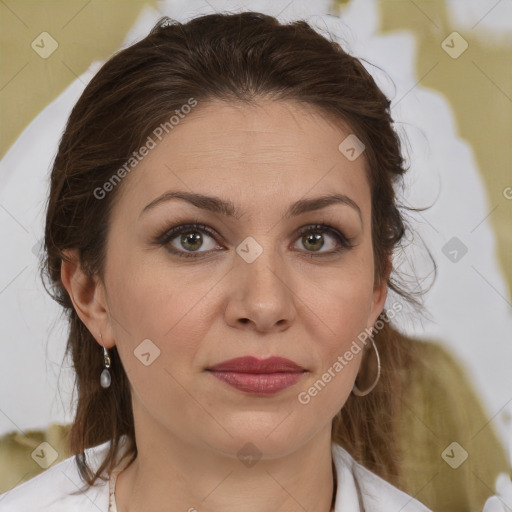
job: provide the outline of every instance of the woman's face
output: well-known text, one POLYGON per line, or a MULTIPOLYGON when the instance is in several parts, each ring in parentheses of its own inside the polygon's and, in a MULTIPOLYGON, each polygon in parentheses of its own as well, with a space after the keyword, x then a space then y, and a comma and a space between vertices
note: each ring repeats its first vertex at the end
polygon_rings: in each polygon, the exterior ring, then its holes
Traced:
POLYGON ((373 324, 384 306, 385 287, 375 285, 371 232, 371 196, 364 169, 364 153, 351 162, 337 147, 348 135, 312 109, 293 102, 262 101, 256 106, 238 106, 217 102, 200 105, 174 127, 124 179, 109 227, 104 285, 99 299, 109 313, 104 322, 90 327, 94 335, 101 330, 106 347, 116 345, 131 384, 137 434, 163 432, 194 446, 234 455, 249 441, 270 458, 294 450, 331 425, 331 420, 349 396, 361 362, 362 350, 337 372, 332 369, 362 331, 373 324), (303 369, 296 374, 252 375, 209 371, 221 362, 246 356, 264 359, 275 356, 290 359, 303 369), (308 391, 330 367, 334 375, 317 393, 308 391), (163 239, 173 227, 197 223, 206 228, 190 227, 163 239), (312 199, 337 194, 342 200, 315 204, 312 199), (164 195, 179 192, 192 198, 164 200, 164 195), (323 223, 330 228, 313 227, 323 223))

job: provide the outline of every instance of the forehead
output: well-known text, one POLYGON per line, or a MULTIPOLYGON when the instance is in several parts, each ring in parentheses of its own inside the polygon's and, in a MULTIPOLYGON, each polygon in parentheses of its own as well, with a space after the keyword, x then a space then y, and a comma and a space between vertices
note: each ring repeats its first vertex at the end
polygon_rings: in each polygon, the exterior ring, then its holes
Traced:
POLYGON ((262 195, 290 193, 293 197, 307 195, 309 189, 314 195, 333 192, 350 193, 362 200, 369 198, 369 189, 366 178, 364 156, 350 162, 339 150, 339 145, 350 133, 350 128, 343 121, 335 122, 313 106, 291 101, 262 100, 254 104, 232 103, 215 101, 199 104, 164 136, 161 141, 155 139, 156 144, 123 182, 123 195, 129 195, 131 204, 149 201, 169 187, 209 194, 214 190, 219 195, 223 192, 236 202, 249 201, 254 203, 262 195))
POLYGON ((229 103, 216 100, 198 106, 194 112, 183 120, 180 130, 176 130, 174 142, 187 142, 188 147, 198 155, 215 151, 229 152, 229 156, 249 156, 263 160, 269 151, 275 156, 281 155, 285 158, 293 158, 287 152, 291 150, 293 154, 323 160, 327 146, 334 150, 338 148, 340 137, 349 127, 341 123, 336 124, 315 107, 294 101, 283 101, 261 100, 253 104, 237 103, 229 103))

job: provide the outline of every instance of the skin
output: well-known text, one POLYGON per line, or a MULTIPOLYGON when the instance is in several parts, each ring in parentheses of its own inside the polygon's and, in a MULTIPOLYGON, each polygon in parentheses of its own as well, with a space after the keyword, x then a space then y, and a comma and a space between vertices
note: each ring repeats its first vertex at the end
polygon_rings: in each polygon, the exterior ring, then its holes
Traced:
POLYGON ((62 264, 62 279, 78 314, 98 342, 110 348, 116 345, 131 384, 138 458, 119 475, 115 493, 119 512, 150 510, 174 510, 270 512, 329 511, 333 490, 331 459, 331 422, 350 394, 361 363, 362 351, 306 405, 299 403, 297 394, 308 389, 350 346, 359 333, 373 325, 385 304, 386 284, 375 280, 371 232, 371 195, 364 168, 364 155, 350 162, 337 148, 350 132, 310 107, 293 102, 260 101, 253 106, 209 102, 198 106, 155 147, 124 180, 110 221, 104 282, 84 275, 76 259, 62 264), (263 358, 275 355, 293 360, 307 370, 298 383, 271 396, 254 395, 235 389, 214 377, 204 369, 227 359, 247 355, 263 358), (165 202, 141 215, 144 207, 167 190, 195 192, 231 200, 241 212, 238 219, 208 212, 179 199, 165 202), (218 233, 216 239, 203 232, 202 242, 187 243, 179 234, 168 245, 178 251, 199 254, 198 259, 177 256, 152 241, 172 226, 198 221, 218 233), (358 205, 361 215, 349 205, 337 204, 286 219, 283 212, 296 200, 334 193, 345 194, 358 205), (320 243, 297 232, 300 227, 326 223, 350 238, 354 247, 322 257, 340 244, 334 236, 322 229, 320 243), (160 350, 159 356, 147 367, 133 353, 143 339, 150 339, 160 350), (264 251, 250 264, 237 254, 236 247, 250 235, 264 251), (236 453, 250 441, 263 455, 251 468, 241 462, 236 453))

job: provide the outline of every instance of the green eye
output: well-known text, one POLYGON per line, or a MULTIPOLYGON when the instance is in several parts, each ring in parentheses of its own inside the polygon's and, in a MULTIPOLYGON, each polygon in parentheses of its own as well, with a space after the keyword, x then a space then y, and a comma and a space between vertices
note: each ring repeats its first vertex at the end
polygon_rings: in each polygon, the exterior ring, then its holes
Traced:
POLYGON ((333 227, 326 225, 316 225, 314 226, 308 226, 301 228, 300 232, 304 247, 310 252, 318 252, 325 246, 325 238, 324 234, 328 233, 331 238, 335 240, 338 245, 334 249, 322 252, 321 254, 331 254, 352 247, 349 240, 341 233, 333 227))

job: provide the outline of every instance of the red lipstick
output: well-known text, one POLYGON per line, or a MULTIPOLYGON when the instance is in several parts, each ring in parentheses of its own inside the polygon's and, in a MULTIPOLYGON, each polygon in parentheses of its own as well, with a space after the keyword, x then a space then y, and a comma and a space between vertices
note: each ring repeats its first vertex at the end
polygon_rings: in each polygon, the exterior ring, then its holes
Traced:
POLYGON ((273 357, 261 360, 251 356, 232 359, 218 364, 207 369, 211 374, 228 384, 242 391, 255 394, 272 394, 295 384, 306 370, 291 360, 279 357, 273 357))

